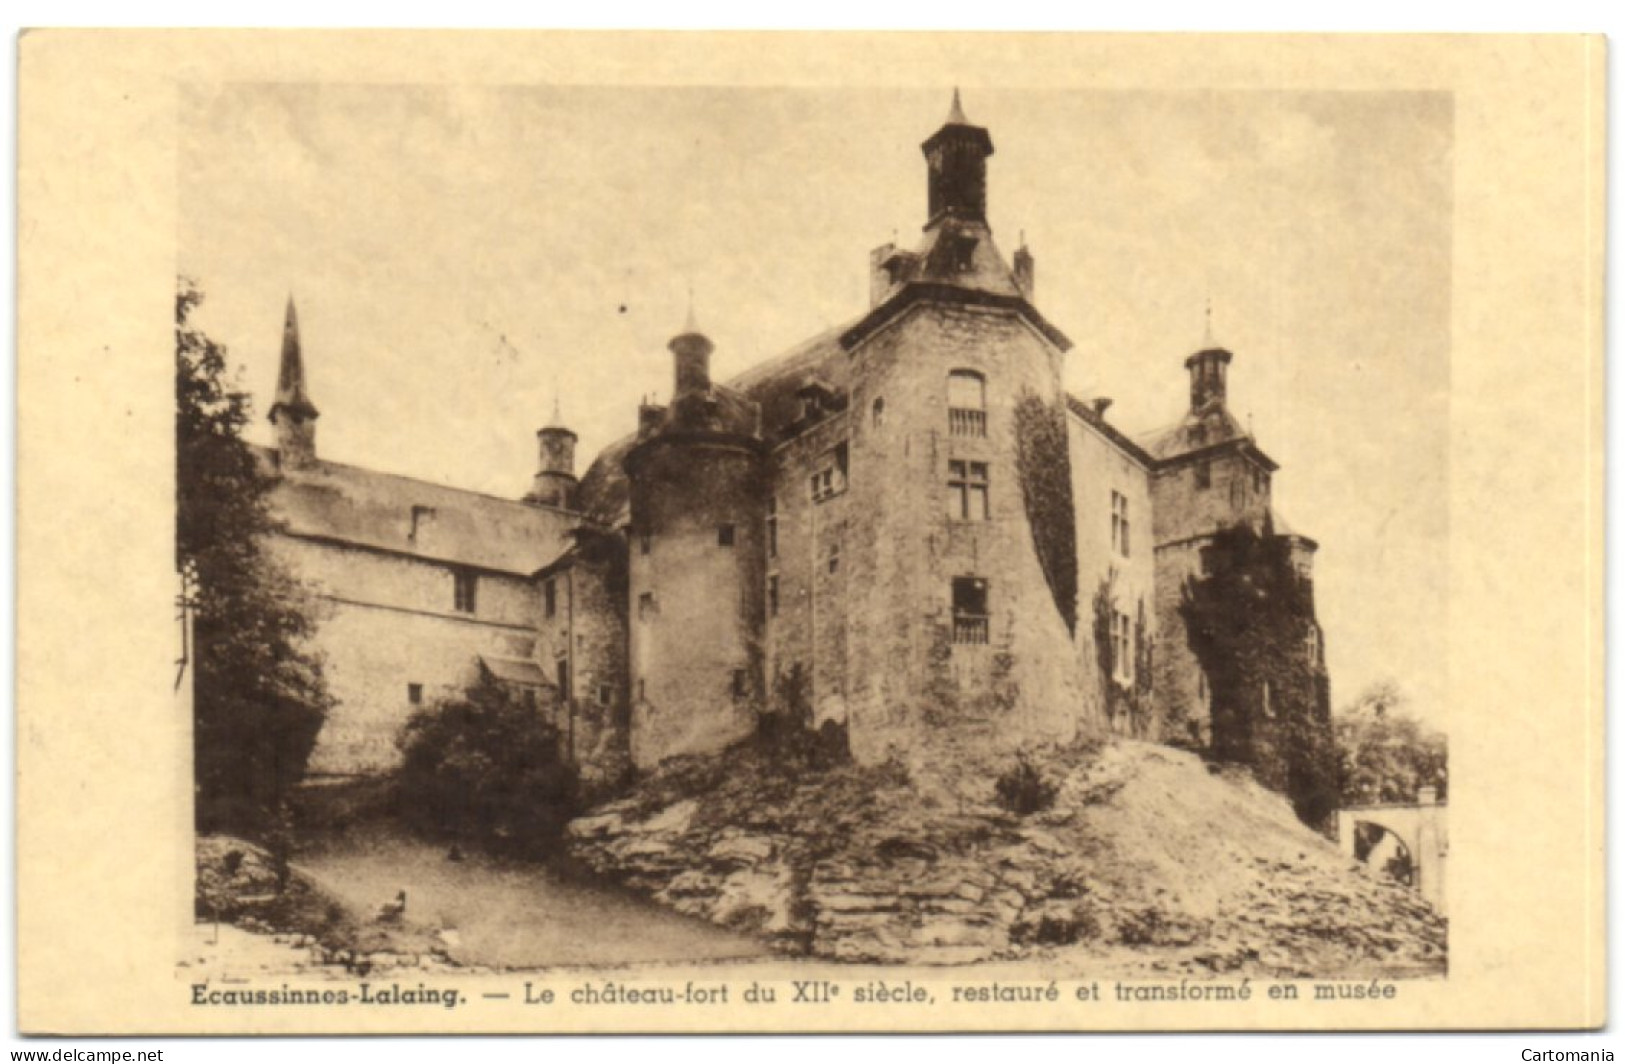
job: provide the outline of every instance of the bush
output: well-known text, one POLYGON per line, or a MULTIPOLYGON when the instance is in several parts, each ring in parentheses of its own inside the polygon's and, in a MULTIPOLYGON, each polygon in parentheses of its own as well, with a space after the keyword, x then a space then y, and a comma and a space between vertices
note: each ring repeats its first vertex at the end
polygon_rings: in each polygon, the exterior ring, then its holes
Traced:
POLYGON ((1053 805, 1059 788, 1025 753, 1018 755, 1016 764, 999 776, 995 785, 996 799, 1000 806, 1017 815, 1026 815, 1048 809, 1053 805))
POLYGON ((567 822, 579 809, 579 783, 576 771, 562 756, 559 732, 532 707, 522 703, 509 690, 488 677, 459 696, 416 712, 406 725, 401 740, 404 758, 400 773, 399 801, 402 818, 413 828, 432 835, 470 841, 491 850, 530 857, 542 856, 555 849, 567 822))

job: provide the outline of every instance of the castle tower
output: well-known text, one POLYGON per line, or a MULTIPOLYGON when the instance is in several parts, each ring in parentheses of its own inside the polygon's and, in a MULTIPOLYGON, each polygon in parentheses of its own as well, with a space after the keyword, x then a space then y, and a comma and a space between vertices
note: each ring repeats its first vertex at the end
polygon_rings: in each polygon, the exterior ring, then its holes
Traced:
POLYGON ((1076 625, 1075 565, 1066 555, 1076 518, 1066 507, 1035 515, 1032 501, 1042 493, 1024 489, 1039 467, 1069 484, 1065 432, 1050 436, 1045 453, 1021 453, 1017 440, 1064 417, 1060 370, 1070 341, 1032 306, 1030 252, 1012 263, 1000 253, 988 222, 987 158, 994 152, 988 129, 971 124, 956 90, 946 121, 920 147, 925 161, 928 218, 916 249, 885 245, 870 255, 872 309, 840 336, 850 360, 845 447, 832 426, 809 444, 810 462, 833 448, 845 491, 830 494, 816 491, 806 507, 808 475, 818 470, 798 468, 777 483, 780 526, 810 529, 811 553, 823 566, 790 591, 802 551, 783 550, 780 572, 786 595, 809 585, 815 632, 805 639, 785 623, 775 636, 773 670, 780 675, 804 661, 810 672, 811 695, 820 718, 827 702, 845 710, 850 747, 856 759, 878 760, 892 747, 918 749, 963 734, 943 722, 991 728, 992 743, 1072 738, 1084 722, 1087 691, 1072 628, 1076 625))
POLYGON ((987 219, 986 159, 995 151, 987 129, 972 125, 966 117, 956 87, 949 114, 943 126, 921 145, 928 165, 928 229, 950 218, 986 225, 987 219))
POLYGON ((632 758, 638 767, 650 767, 673 755, 715 752, 753 733, 764 689, 760 645, 764 608, 763 444, 758 404, 709 380, 708 363, 713 346, 691 317, 668 346, 674 361, 674 395, 666 407, 643 405, 637 442, 627 454, 631 538, 628 569, 632 758))
POLYGON ((548 425, 538 430, 539 464, 530 492, 525 496, 525 502, 568 509, 573 507, 578 481, 574 471, 575 448, 578 438, 576 433, 562 425, 557 401, 555 400, 553 415, 548 425))
POLYGON ((320 413, 308 397, 295 307, 291 294, 287 306, 276 396, 268 416, 275 429, 276 445, 282 469, 307 469, 316 465, 315 423, 320 413))
POLYGON ((1190 375, 1190 388, 1191 410, 1200 410, 1213 402, 1223 405, 1227 395, 1227 368, 1233 357, 1230 351, 1220 348, 1207 348, 1188 357, 1185 363, 1190 375))

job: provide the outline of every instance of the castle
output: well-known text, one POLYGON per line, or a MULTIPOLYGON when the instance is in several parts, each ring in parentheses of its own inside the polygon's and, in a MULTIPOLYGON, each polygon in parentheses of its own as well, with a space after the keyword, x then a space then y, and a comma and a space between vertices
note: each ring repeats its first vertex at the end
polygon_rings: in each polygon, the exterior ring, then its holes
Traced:
MULTIPOLYGON (((917 246, 882 245, 869 255, 870 304, 861 314, 724 384, 710 377, 711 342, 693 320, 668 344, 675 374, 669 403, 638 408, 635 429, 577 473, 574 432, 555 422, 539 430, 539 470, 522 498, 504 499, 326 461, 316 455, 317 408, 304 383, 302 340, 290 299, 272 420, 277 552, 326 602, 319 634, 336 703, 308 767, 313 778, 381 774, 399 759, 396 736, 413 710, 485 676, 513 687, 557 724, 569 756, 587 770, 620 762, 647 769, 674 755, 713 753, 754 734, 773 716, 836 736, 860 762, 948 737, 1001 747, 1110 731, 1201 746, 1216 742, 1212 681, 1192 650, 1182 603, 1222 531, 1246 525, 1284 547, 1307 587, 1316 543, 1286 530, 1271 512, 1271 481, 1278 468, 1226 407, 1232 353, 1214 346, 1189 355, 1190 406, 1172 427, 1134 439, 1107 420, 1108 401, 1066 395, 1060 371, 1072 342, 1037 309, 1034 258, 1024 246, 1005 259, 987 222, 989 132, 966 119, 956 93, 948 120, 925 141, 928 216, 917 246)), ((1324 687, 1323 641, 1311 613, 1291 664, 1324 687)))

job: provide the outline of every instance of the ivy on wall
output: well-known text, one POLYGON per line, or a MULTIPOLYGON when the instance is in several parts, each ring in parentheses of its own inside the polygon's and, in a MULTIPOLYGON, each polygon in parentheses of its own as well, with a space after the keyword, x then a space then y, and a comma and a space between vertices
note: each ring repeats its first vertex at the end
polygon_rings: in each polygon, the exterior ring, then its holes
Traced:
POLYGON ((1211 757, 1249 765, 1261 784, 1286 794, 1305 823, 1324 830, 1337 805, 1338 775, 1327 679, 1312 632, 1315 628, 1312 585, 1292 564, 1290 541, 1266 525, 1261 533, 1246 524, 1220 531, 1204 552, 1203 574, 1186 580, 1180 605, 1190 648, 1207 677, 1211 698, 1211 757))
POLYGON ((1076 632, 1078 591, 1075 516, 1065 414, 1060 404, 1048 404, 1029 388, 1018 397, 1015 407, 1015 425, 1017 468, 1026 513, 1037 557, 1056 605, 1071 634, 1076 632))
POLYGON ((1113 637, 1114 618, 1120 610, 1116 570, 1112 569, 1098 583, 1092 602, 1092 630, 1101 696, 1109 727, 1114 731, 1125 732, 1135 738, 1153 738, 1155 729, 1153 690, 1153 640, 1149 635, 1144 599, 1137 600, 1133 616, 1132 665, 1129 681, 1121 679, 1118 658, 1119 653, 1113 637))

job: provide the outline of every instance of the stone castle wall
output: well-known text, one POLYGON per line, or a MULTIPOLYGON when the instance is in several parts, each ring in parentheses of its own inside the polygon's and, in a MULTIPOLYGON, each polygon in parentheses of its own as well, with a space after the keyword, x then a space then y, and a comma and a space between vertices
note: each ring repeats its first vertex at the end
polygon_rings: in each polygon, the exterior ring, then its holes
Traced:
POLYGON ((392 770, 401 759, 397 739, 412 711, 460 691, 475 679, 476 656, 531 658, 535 648, 533 588, 525 578, 487 573, 476 574, 475 610, 470 614, 455 609, 453 568, 414 558, 283 536, 271 540, 273 554, 318 593, 318 647, 326 659, 326 676, 336 703, 320 735, 307 771, 313 775, 375 774, 392 770), (412 702, 412 686, 419 688, 419 703, 412 702))

